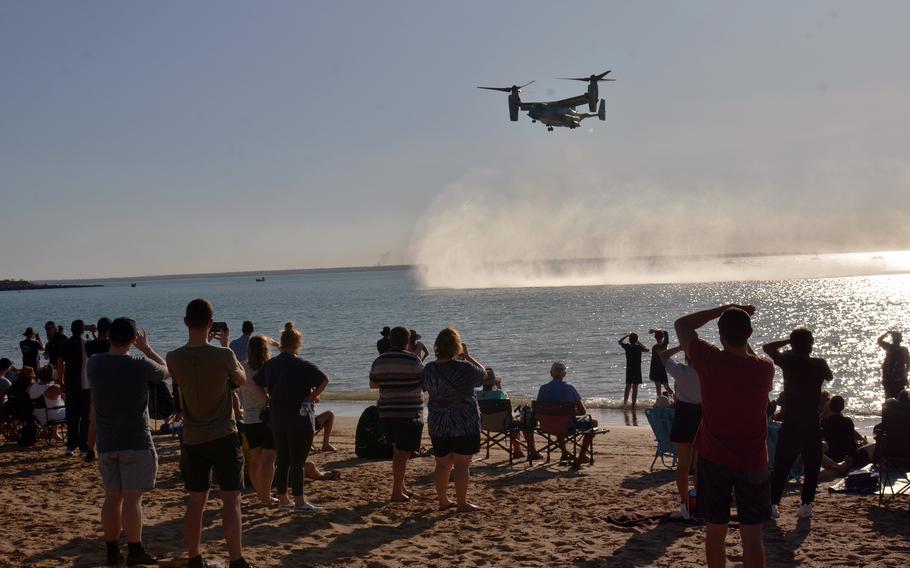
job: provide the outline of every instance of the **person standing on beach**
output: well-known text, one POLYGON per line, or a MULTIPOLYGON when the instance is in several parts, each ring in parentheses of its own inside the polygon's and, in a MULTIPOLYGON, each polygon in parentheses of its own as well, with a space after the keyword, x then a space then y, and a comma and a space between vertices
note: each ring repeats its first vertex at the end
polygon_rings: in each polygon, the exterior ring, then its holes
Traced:
POLYGON ((390 331, 390 327, 384 326, 381 332, 381 337, 376 344, 377 350, 380 355, 384 353, 390 349, 390 342, 389 337, 390 331))
POLYGON ((24 338, 19 344, 23 359, 22 366, 37 369, 38 365, 39 354, 45 348, 39 335, 37 335, 32 327, 28 327, 23 334, 24 338))
POLYGON ((908 386, 908 371, 910 371, 910 354, 907 347, 902 345, 902 333, 895 331, 889 331, 884 333, 878 338, 877 343, 886 353, 885 359, 882 365, 882 383, 886 398, 896 398, 899 393, 908 386), (885 341, 885 337, 890 334, 892 342, 885 341))
POLYGON ((484 366, 470 355, 459 334, 455 329, 447 327, 438 334, 434 347, 436 360, 425 365, 422 375, 422 389, 428 393, 428 427, 432 442, 436 464, 434 480, 440 510, 456 507, 459 512, 469 512, 480 508, 467 501, 472 456, 480 451, 481 417, 474 389, 480 388, 487 373, 484 366), (449 480, 453 467, 456 496, 456 502, 451 501, 446 494, 449 480))
MULTIPOLYGON (((58 375, 62 380, 66 397, 67 447, 66 456, 73 456, 77 447, 88 462, 92 456, 88 452, 88 438, 91 404, 91 395, 87 372, 87 356, 83 337, 85 326, 83 320, 74 320, 71 325, 72 336, 60 344, 57 354, 57 360, 52 362, 57 366, 58 375)), ((48 339, 49 352, 52 340, 48 339)))
POLYGON ((823 384, 834 377, 825 359, 810 356, 814 345, 814 335, 806 328, 797 328, 791 332, 789 339, 763 344, 763 351, 781 368, 783 375, 783 399, 782 425, 779 435, 772 472, 771 485, 772 518, 776 519, 780 516, 778 508, 791 467, 798 456, 802 455, 805 471, 799 514, 801 518, 812 518, 812 504, 815 498, 822 459, 822 432, 820 423, 819 404, 823 384), (790 351, 780 352, 786 346, 790 347, 790 351))
POLYGON ((229 347, 233 351, 239 362, 244 363, 247 359, 248 346, 251 336, 254 331, 254 327, 252 321, 243 321, 241 330, 242 335, 236 339, 230 342, 229 347))
POLYGON ((390 349, 373 361, 369 377, 369 387, 379 389, 378 409, 381 426, 393 445, 392 469, 393 479, 390 501, 395 502, 408 502, 413 494, 406 488, 405 477, 407 463, 413 453, 419 450, 424 425, 423 418, 423 395, 421 387, 421 377, 424 367, 417 356, 407 350, 410 340, 410 332, 406 327, 398 326, 391 329, 389 335, 390 349))
POLYGON ((666 370, 675 380, 675 403, 670 438, 677 446, 677 455, 676 482, 680 500, 679 510, 673 516, 689 520, 692 512, 688 508, 689 477, 694 458, 693 443, 700 425, 702 416, 701 394, 698 374, 691 365, 678 363, 672 357, 682 351, 682 347, 678 346, 671 349, 660 350, 659 356, 666 370))
POLYGON ((247 379, 238 390, 241 398, 245 436, 250 450, 249 476, 261 503, 269 505, 277 504, 277 500, 270 496, 274 476, 276 455, 273 435, 269 423, 262 420, 262 412, 268 405, 268 396, 263 387, 255 381, 255 376, 271 358, 270 341, 267 337, 257 336, 251 338, 248 344, 247 360, 242 363, 247 379))
POLYGON ((222 529, 229 553, 230 568, 244 568, 249 566, 242 556, 242 522, 240 496, 243 485, 243 456, 232 405, 233 391, 244 383, 246 378, 241 365, 228 347, 229 335, 227 331, 211 332, 213 321, 213 307, 206 299, 196 299, 187 304, 184 322, 188 329, 188 342, 166 355, 167 367, 175 384, 179 385, 182 407, 184 437, 181 455, 181 463, 185 487, 189 494, 185 518, 185 534, 189 558, 187 567, 200 568, 207 566, 200 552, 203 514, 209 494, 210 478, 213 468, 217 476, 222 504, 222 529), (220 340, 221 348, 208 343, 212 339, 220 340))
POLYGON ((644 347, 639 341, 639 336, 635 333, 630 333, 619 339, 619 344, 625 352, 626 360, 626 369, 625 373, 626 383, 624 394, 623 408, 627 407, 629 399, 630 393, 632 398, 632 408, 636 408, 639 387, 642 383, 641 365, 643 352, 648 352, 648 348, 644 347), (629 343, 624 343, 627 338, 629 343))
POLYGON ((679 341, 700 379, 702 402, 702 419, 695 442, 698 455, 697 480, 698 506, 707 522, 706 535, 706 561, 710 568, 724 567, 726 563, 725 542, 729 523, 732 496, 735 492, 745 568, 763 567, 765 563, 762 524, 770 517, 770 494, 767 441, 768 420, 767 411, 774 373, 774 364, 770 359, 756 355, 747 343, 753 332, 751 321, 755 307, 730 304, 688 315, 676 320, 675 327, 679 341), (697 330, 716 318, 723 350, 700 338, 697 330))
POLYGON ((669 335, 666 331, 660 330, 651 330, 648 332, 654 335, 656 343, 652 348, 649 370, 649 379, 655 384, 656 396, 666 395, 668 397, 673 397, 673 392, 669 385, 668 376, 660 355, 662 351, 666 350, 669 342, 669 335))
MULTIPOLYGON (((111 347, 109 336, 111 321, 108 317, 102 317, 98 321, 95 327, 96 335, 95 339, 90 340, 85 343, 85 349, 87 360, 94 355, 109 352, 111 347)), ((92 407, 89 412, 89 421, 87 445, 88 450, 84 458, 87 463, 95 460, 96 456, 96 429, 94 408, 92 407)))
MULTIPOLYGON (((57 368, 57 362, 61 345, 66 341, 66 337, 62 331, 62 327, 58 327, 53 321, 47 321, 44 328, 46 333, 47 339, 44 345, 44 350, 45 358, 53 365, 57 368)), ((57 380, 62 380, 62 374, 57 380)))
POLYGON ((120 566, 124 561, 118 541, 122 528, 126 534, 128 549, 126 566, 157 564, 157 559, 145 550, 142 543, 142 494, 155 488, 158 460, 149 426, 148 402, 149 384, 163 381, 169 376, 164 361, 149 345, 145 332, 137 333, 135 321, 127 318, 118 318, 106 325, 105 336, 109 328, 111 335, 111 347, 109 352, 99 353, 89 359, 87 364, 99 451, 99 468, 105 493, 104 503, 101 510, 101 518, 107 553, 106 566, 120 566), (129 354, 133 345, 146 357, 140 359, 129 354))
POLYGON ((304 467, 314 439, 315 427, 315 415, 314 402, 326 387, 330 379, 316 365, 299 357, 304 334, 295 328, 293 322, 287 322, 280 338, 280 354, 265 364, 255 376, 256 383, 267 389, 270 396, 270 423, 277 455, 275 478, 279 509, 292 509, 296 512, 316 512, 322 508, 307 501, 304 496, 304 467), (288 491, 289 484, 294 504, 289 503, 288 491))
POLYGON ((407 350, 415 355, 421 362, 425 360, 429 354, 429 352, 426 346, 421 340, 421 335, 411 328, 410 333, 410 338, 407 350))

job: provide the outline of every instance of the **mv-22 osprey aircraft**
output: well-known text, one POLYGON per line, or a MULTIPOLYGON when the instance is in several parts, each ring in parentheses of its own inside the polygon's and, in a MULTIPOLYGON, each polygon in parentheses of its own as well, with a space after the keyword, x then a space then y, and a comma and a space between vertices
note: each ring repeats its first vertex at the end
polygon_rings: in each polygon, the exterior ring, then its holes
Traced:
POLYGON ((508 102, 511 121, 518 121, 518 111, 526 111, 532 122, 541 122, 547 126, 547 130, 552 132, 555 127, 567 127, 571 129, 578 128, 583 119, 597 116, 601 121, 605 120, 605 100, 600 98, 598 107, 598 82, 603 81, 615 81, 606 77, 612 70, 608 70, 600 74, 593 74, 588 77, 575 77, 562 79, 589 82, 587 93, 574 97, 555 101, 543 102, 524 102, 519 98, 523 88, 536 81, 532 81, 523 85, 514 85, 510 87, 477 87, 481 89, 509 92, 508 102), (589 106, 590 113, 578 113, 574 108, 585 104, 589 106))

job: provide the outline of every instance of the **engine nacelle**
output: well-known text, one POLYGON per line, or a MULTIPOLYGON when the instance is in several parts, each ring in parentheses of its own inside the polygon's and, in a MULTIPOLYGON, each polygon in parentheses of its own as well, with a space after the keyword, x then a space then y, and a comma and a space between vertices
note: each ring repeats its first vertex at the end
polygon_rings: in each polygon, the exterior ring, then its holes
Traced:
POLYGON ((596 81, 590 81, 589 86, 587 92, 587 96, 589 107, 589 112, 595 112, 597 108, 597 104, 599 93, 598 85, 596 81))
POLYGON ((604 121, 605 121, 605 99, 601 99, 600 102, 598 112, 598 116, 599 120, 604 121))
POLYGON ((520 106, 521 101, 519 96, 515 93, 511 93, 508 98, 510 120, 514 122, 514 121, 518 121, 520 106))

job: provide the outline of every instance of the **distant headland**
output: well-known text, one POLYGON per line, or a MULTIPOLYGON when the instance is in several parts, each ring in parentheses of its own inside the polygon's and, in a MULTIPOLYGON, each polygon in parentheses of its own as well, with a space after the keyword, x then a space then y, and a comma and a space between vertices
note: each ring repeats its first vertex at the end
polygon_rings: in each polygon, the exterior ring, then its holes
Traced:
POLYGON ((53 284, 35 283, 25 280, 0 279, 0 292, 7 291, 14 291, 37 290, 48 289, 77 288, 100 287, 103 285, 97 284, 53 284))

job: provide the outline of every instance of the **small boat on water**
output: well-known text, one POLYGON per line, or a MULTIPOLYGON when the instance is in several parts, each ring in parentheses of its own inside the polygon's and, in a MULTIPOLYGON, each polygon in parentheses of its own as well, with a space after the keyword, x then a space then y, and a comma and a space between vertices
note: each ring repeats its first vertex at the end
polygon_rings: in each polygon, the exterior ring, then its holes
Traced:
POLYGON ((133 288, 135 288, 137 285, 137 283, 134 282, 129 285, 133 288))
POLYGON ((265 277, 258 277, 254 280, 257 282, 264 282, 266 281, 265 277))

